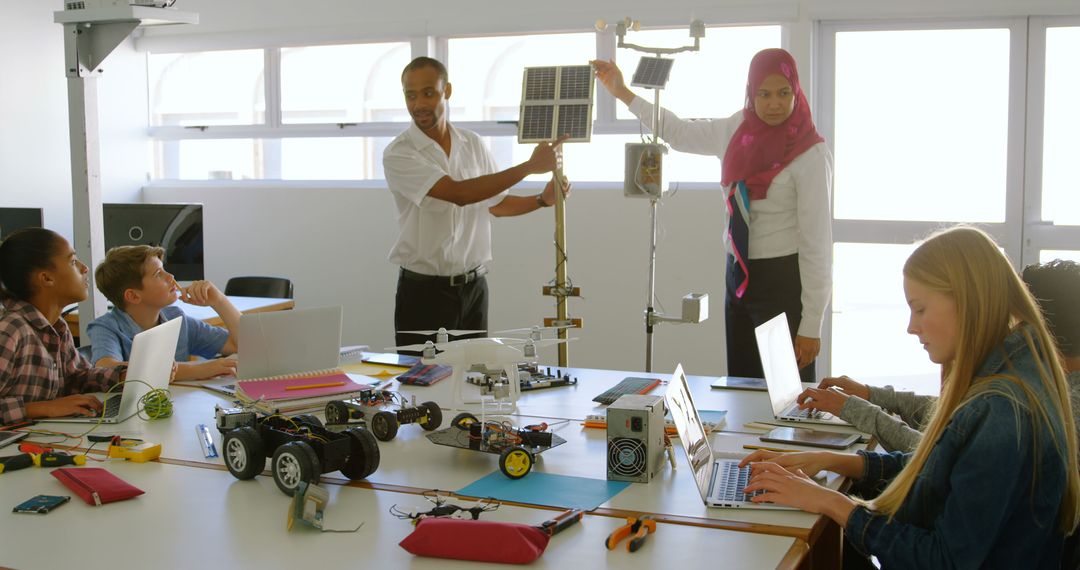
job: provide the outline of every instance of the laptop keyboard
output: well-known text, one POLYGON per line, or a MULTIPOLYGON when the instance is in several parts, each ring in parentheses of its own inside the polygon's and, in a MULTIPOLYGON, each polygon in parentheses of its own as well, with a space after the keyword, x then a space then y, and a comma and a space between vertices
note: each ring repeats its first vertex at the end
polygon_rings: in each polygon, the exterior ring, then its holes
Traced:
POLYGON ((761 494, 765 491, 756 491, 749 494, 744 493, 744 489, 748 482, 751 470, 749 465, 740 469, 737 462, 722 462, 717 484, 718 488, 714 499, 726 502, 749 502, 750 498, 761 494))
POLYGON ((119 394, 108 397, 104 403, 103 410, 102 418, 110 418, 115 417, 119 414, 122 395, 119 394))
POLYGON ((792 407, 788 408, 783 415, 783 417, 797 419, 805 419, 828 420, 834 418, 831 413, 809 409, 799 409, 797 405, 792 405, 792 407))

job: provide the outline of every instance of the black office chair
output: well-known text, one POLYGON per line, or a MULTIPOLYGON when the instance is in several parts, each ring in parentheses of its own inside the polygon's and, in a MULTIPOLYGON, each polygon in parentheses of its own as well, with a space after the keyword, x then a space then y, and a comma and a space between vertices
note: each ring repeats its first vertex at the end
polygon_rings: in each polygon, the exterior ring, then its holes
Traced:
POLYGON ((292 299, 294 294, 294 288, 290 279, 279 277, 251 276, 229 278, 224 293, 228 296, 237 296, 258 297, 292 299))

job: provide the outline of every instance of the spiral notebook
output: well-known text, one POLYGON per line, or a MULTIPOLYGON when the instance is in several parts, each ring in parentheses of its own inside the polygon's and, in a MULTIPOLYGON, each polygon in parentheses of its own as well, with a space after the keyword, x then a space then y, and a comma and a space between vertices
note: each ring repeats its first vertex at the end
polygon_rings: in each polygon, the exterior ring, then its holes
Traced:
POLYGON ((311 372, 290 374, 256 379, 237 380, 236 385, 236 396, 243 401, 251 402, 259 400, 270 401, 283 401, 318 398, 332 396, 336 399, 341 399, 352 393, 370 389, 372 385, 358 383, 339 368, 311 372))

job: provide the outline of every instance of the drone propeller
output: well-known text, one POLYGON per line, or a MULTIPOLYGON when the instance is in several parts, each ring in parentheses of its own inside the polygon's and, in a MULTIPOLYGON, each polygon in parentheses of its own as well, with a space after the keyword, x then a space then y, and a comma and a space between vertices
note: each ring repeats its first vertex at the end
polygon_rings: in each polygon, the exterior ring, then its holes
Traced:
POLYGON ((497 331, 492 334, 506 334, 524 332, 542 332, 557 331, 571 328, 575 328, 575 325, 561 325, 557 326, 546 326, 544 327, 538 326, 497 331))
POLYGON ((486 333, 486 330, 462 330, 441 328, 437 330, 422 330, 396 331, 400 333, 413 334, 429 335, 446 334, 452 336, 457 336, 486 333))
POLYGON ((542 347, 565 343, 576 340, 578 338, 558 339, 542 339, 538 340, 532 339, 508 338, 498 338, 498 340, 505 344, 510 345, 521 346, 530 344, 536 347, 542 347))

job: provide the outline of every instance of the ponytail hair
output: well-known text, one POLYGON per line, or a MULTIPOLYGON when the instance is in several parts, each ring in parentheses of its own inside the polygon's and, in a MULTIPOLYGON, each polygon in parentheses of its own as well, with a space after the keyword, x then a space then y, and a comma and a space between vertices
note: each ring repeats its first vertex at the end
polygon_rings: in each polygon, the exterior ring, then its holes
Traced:
POLYGON ((33 293, 30 283, 30 276, 36 270, 52 268, 52 258, 62 238, 58 233, 42 228, 27 228, 14 232, 0 243, 0 300, 7 300, 11 299, 28 301, 33 293))

